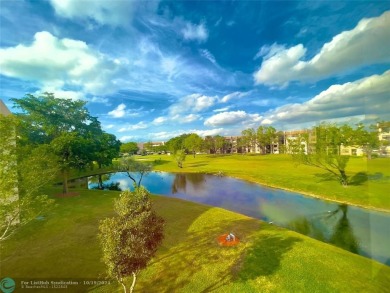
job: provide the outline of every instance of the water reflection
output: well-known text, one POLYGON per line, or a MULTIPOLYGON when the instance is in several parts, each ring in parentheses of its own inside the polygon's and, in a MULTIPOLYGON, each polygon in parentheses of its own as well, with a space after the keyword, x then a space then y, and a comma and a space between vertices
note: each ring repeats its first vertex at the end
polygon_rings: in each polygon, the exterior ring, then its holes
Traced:
MULTIPOLYGON (((387 263, 390 256, 390 238, 390 214, 367 210, 356 207, 324 201, 294 193, 281 190, 268 188, 255 184, 227 177, 221 177, 203 174, 174 174, 162 172, 152 172, 143 179, 143 184, 152 193, 179 198, 231 210, 245 215, 273 223, 279 226, 285 227, 311 237, 337 246, 355 253, 375 259, 383 263, 387 263)), ((122 190, 133 188, 129 178, 123 173, 115 173, 102 184, 117 183, 122 190)), ((97 187, 97 183, 90 179, 89 188, 97 187)))
POLYGON ((204 185, 206 181, 205 178, 205 174, 197 173, 193 174, 175 174, 175 178, 174 178, 171 191, 172 191, 172 194, 182 193, 186 193, 187 183, 191 185, 191 190, 199 192, 204 189, 204 185))
POLYGON ((304 216, 299 217, 290 222, 287 226, 290 229, 319 240, 330 243, 334 245, 354 253, 358 254, 360 250, 357 238, 354 234, 352 226, 348 217, 348 206, 344 204, 340 204, 335 210, 324 213, 319 217, 312 217, 312 218, 304 216), (329 237, 326 236, 325 230, 320 221, 328 222, 326 226, 331 232, 329 237))

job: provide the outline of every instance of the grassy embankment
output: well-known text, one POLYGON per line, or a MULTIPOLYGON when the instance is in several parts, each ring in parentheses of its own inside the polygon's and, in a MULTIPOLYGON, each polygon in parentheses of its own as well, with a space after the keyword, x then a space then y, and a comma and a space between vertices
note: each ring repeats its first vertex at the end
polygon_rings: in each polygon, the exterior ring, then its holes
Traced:
POLYGON ((265 156, 255 155, 227 155, 223 156, 203 155, 192 156, 188 155, 184 164, 184 168, 178 168, 172 156, 162 155, 138 157, 140 159, 155 162, 155 169, 170 172, 192 172, 215 173, 222 172, 226 175, 270 186, 294 191, 330 200, 352 204, 375 209, 390 211, 390 199, 389 195, 390 185, 390 158, 380 158, 368 160, 361 157, 352 157, 347 167, 347 174, 350 178, 350 184, 346 187, 341 186, 339 182, 330 177, 330 173, 318 168, 302 165, 296 166, 288 155, 269 155, 265 156))
MULTIPOLYGON (((165 239, 155 258, 146 270, 140 274, 135 292, 284 292, 385 292, 390 286, 390 267, 287 230, 241 215, 220 209, 166 197, 152 196, 155 210, 166 220, 165 239), (220 247, 215 240, 219 235, 232 230, 242 239, 237 247, 220 247)), ((67 198, 56 198, 58 205, 41 221, 37 220, 23 228, 1 246, 1 277, 24 278, 91 278, 104 277, 105 269, 100 260, 101 253, 97 238, 99 220, 111 215, 113 199, 118 196, 118 192, 78 190, 79 196, 67 198)), ((90 292, 121 292, 121 287, 114 283, 113 284, 90 289, 90 292)), ((51 189, 50 194, 57 194, 60 189, 51 189)), ((66 292, 75 292, 71 288, 66 292)))

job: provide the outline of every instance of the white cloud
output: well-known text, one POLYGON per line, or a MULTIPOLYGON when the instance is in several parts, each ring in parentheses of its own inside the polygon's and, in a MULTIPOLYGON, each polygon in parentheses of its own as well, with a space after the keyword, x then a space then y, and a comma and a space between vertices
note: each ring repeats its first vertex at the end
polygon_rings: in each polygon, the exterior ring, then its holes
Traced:
POLYGON ((266 113, 265 118, 262 122, 264 124, 272 123, 279 124, 284 124, 314 122, 337 118, 342 118, 363 115, 370 115, 379 116, 383 119, 390 119, 390 106, 389 102, 390 84, 390 70, 380 75, 375 75, 352 82, 342 84, 332 85, 326 90, 320 93, 308 101, 303 103, 288 104, 266 113))
POLYGON ((119 105, 113 110, 109 112, 108 111, 108 116, 109 115, 115 118, 119 118, 124 117, 126 113, 125 108, 126 110, 126 105, 122 103, 119 105))
POLYGON ((95 96, 90 99, 88 99, 89 102, 94 103, 100 103, 108 105, 111 105, 108 98, 98 97, 95 96))
POLYGON ((238 99, 246 96, 251 92, 242 92, 236 91, 238 92, 234 92, 224 96, 224 97, 221 98, 220 102, 225 103, 233 99, 238 99))
POLYGON ((260 121, 262 117, 258 114, 249 114, 244 111, 231 111, 229 112, 224 112, 216 114, 208 118, 204 123, 204 125, 208 126, 212 126, 214 127, 219 126, 232 125, 240 123, 249 123, 258 122, 260 121))
POLYGON ((187 115, 180 119, 180 122, 185 123, 190 123, 195 121, 199 119, 202 116, 195 114, 191 114, 187 115))
POLYGON ((225 132, 224 128, 215 128, 217 129, 205 130, 201 130, 193 129, 195 130, 190 130, 189 133, 195 133, 202 137, 209 136, 221 135, 222 134, 225 132))
POLYGON ((80 87, 84 93, 99 94, 109 93, 116 89, 115 82, 115 76, 119 73, 121 66, 117 61, 110 58, 89 48, 85 42, 65 38, 60 39, 47 32, 43 31, 35 34, 33 43, 30 46, 20 45, 3 49, 0 49, 0 73, 6 76, 28 80, 38 81, 45 88, 54 88, 59 89, 65 86, 80 87))
POLYGON ((200 112, 214 105, 217 100, 217 96, 209 96, 198 94, 193 94, 185 96, 183 98, 179 99, 179 101, 171 106, 170 105, 169 111, 171 115, 182 115, 183 113, 196 112, 200 112))
POLYGON ((208 60, 215 65, 217 65, 217 64, 216 60, 214 56, 209 50, 205 49, 200 49, 199 51, 202 57, 206 58, 208 60))
POLYGON ((161 60, 161 67, 162 71, 168 75, 168 79, 171 80, 177 72, 178 68, 178 65, 177 58, 167 57, 162 57, 161 60))
POLYGON ((82 100, 86 98, 82 92, 66 90, 56 89, 58 88, 54 87, 46 86, 48 87, 44 87, 40 90, 35 93, 39 95, 40 95, 45 92, 53 93, 56 98, 63 99, 70 99, 74 101, 78 100, 82 100))
POLYGON ((225 108, 214 109, 213 112, 225 112, 229 110, 231 108, 229 107, 223 107, 225 108))
POLYGON ((208 36, 208 32, 206 27, 205 27, 204 23, 198 24, 200 25, 196 25, 186 22, 184 30, 183 28, 181 32, 183 35, 184 39, 189 40, 195 40, 201 42, 203 42, 207 40, 208 36))
POLYGON ((128 0, 118 1, 92 1, 62 0, 49 0, 57 15, 65 18, 76 19, 91 19, 100 24, 106 24, 114 26, 123 26, 129 23, 135 14, 137 10, 148 11, 155 11, 159 1, 132 1, 128 0))
POLYGON ((137 137, 133 136, 130 136, 126 135, 128 136, 123 136, 118 139, 122 142, 126 142, 131 140, 137 137))
POLYGON ((144 129, 148 128, 148 125, 144 122, 142 121, 135 124, 131 125, 129 125, 125 126, 119 129, 118 132, 122 132, 131 131, 137 130, 144 129))
POLYGON ((285 86, 292 81, 313 81, 320 80, 329 76, 340 74, 356 68, 372 64, 390 62, 390 56, 389 52, 390 44, 390 10, 380 16, 361 20, 356 27, 349 31, 344 31, 337 35, 328 43, 324 44, 319 53, 311 59, 303 62, 307 49, 301 44, 288 48, 276 44, 262 47, 255 58, 263 56, 263 61, 259 70, 254 73, 254 79, 256 84, 285 86))
POLYGON ((160 124, 161 124, 167 121, 168 119, 165 117, 160 116, 160 117, 155 118, 152 123, 157 125, 160 124))

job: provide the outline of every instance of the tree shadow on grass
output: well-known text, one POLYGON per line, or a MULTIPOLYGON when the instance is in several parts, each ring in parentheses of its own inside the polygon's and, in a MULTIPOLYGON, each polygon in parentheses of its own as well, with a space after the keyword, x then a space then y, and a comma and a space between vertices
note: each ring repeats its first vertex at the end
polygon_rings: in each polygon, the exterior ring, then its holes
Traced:
POLYGON ((366 182, 369 178, 366 172, 358 172, 353 176, 349 178, 349 185, 353 185, 356 186, 361 185, 366 182))
POLYGON ((239 280, 245 281, 255 279, 260 276, 266 276, 274 274, 279 268, 284 254, 291 250, 295 243, 302 241, 301 239, 294 237, 290 237, 284 238, 277 235, 264 235, 257 239, 256 239, 252 247, 246 252, 233 269, 233 275, 239 280))
POLYGON ((251 219, 219 219, 215 216, 219 214, 218 209, 211 208, 202 214, 192 222, 185 233, 183 240, 171 246, 163 253, 155 258, 150 264, 150 270, 144 274, 140 280, 140 288, 145 292, 176 292, 185 287, 195 292, 210 292, 226 285, 230 283, 232 279, 231 269, 235 261, 244 251, 247 233, 257 230, 259 226, 259 222, 251 219), (217 241, 218 236, 229 231, 233 231, 244 243, 234 247, 220 247, 217 241))
POLYGON ((157 159, 156 159, 153 161, 153 165, 156 166, 163 165, 171 162, 167 160, 157 159))

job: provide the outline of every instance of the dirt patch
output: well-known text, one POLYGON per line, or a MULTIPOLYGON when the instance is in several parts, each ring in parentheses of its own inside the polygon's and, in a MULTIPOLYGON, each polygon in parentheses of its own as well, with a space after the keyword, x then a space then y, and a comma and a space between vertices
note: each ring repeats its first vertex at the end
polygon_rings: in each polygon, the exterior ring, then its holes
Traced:
POLYGON ((240 241, 238 237, 236 236, 235 235, 234 239, 229 240, 227 239, 229 234, 227 233, 218 237, 218 243, 222 246, 233 246, 237 245, 240 241))

